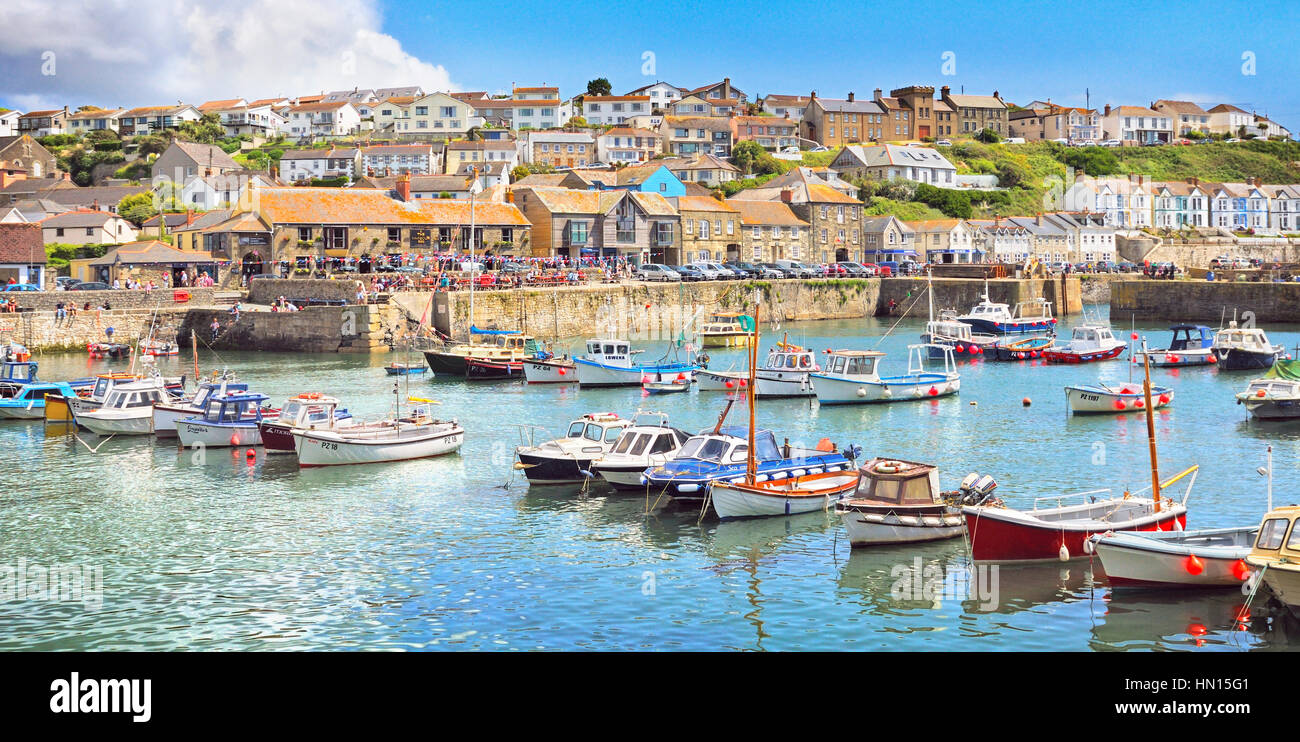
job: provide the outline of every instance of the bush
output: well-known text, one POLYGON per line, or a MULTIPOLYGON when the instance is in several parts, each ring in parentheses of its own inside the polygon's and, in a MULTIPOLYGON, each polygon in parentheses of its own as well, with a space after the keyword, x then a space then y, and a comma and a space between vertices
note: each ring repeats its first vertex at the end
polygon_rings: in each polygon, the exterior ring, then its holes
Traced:
POLYGON ((973 136, 978 141, 985 143, 997 143, 1001 141, 1001 136, 993 130, 989 128, 985 128, 973 136))
POLYGON ((1095 177, 1114 174, 1120 171, 1119 160, 1110 148, 1093 146, 1080 148, 1062 147, 1055 153, 1058 160, 1080 172, 1095 177))

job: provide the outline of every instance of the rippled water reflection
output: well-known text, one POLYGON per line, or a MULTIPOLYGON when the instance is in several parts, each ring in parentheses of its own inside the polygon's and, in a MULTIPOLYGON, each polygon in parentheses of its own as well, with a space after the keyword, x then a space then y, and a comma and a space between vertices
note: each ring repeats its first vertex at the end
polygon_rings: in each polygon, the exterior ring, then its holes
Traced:
MULTIPOLYGON (((93 452, 72 438, 26 422, 0 422, 0 563, 100 565, 105 579, 102 607, 31 600, 0 602, 0 649, 738 649, 1038 650, 1269 649, 1292 646, 1288 625, 1231 630, 1240 593, 1113 594, 1088 563, 1000 568, 997 605, 986 610, 975 600, 896 599, 897 568, 964 566, 963 542, 851 552, 836 518, 824 515, 725 523, 671 508, 645 515, 645 497, 556 487, 528 488, 509 466, 518 422, 559 431, 573 415, 607 408, 629 415, 640 403, 639 390, 591 390, 421 379, 412 382, 412 393, 437 397, 469 430, 461 456, 389 465, 300 471, 291 459, 218 450, 199 463, 191 452, 143 439, 112 439, 93 452)), ((867 452, 939 463, 945 488, 973 469, 996 476, 1008 500, 1024 504, 1037 495, 1109 486, 1142 488, 1149 479, 1142 417, 1069 418, 1061 388, 1065 383, 1128 379, 1125 363, 1078 368, 999 364, 964 365, 961 396, 907 404, 819 409, 803 400, 760 401, 758 422, 793 440, 859 442, 867 452)), ((1300 426, 1251 423, 1231 397, 1250 376, 1203 369, 1156 373, 1176 391, 1176 403, 1157 417, 1163 472, 1201 463, 1189 524, 1200 528, 1257 521, 1264 507, 1264 482, 1255 472, 1268 442, 1274 442, 1279 502, 1295 492, 1300 426)), ((391 402, 392 381, 380 369, 388 358, 273 354, 229 354, 202 359, 205 371, 224 361, 273 399, 304 391, 332 392, 362 416, 382 413, 391 402)), ((870 320, 790 324, 791 340, 816 347, 872 347, 885 328, 870 320)), ((711 426, 722 406, 721 395, 693 393, 649 400, 685 430, 711 426)), ((879 346, 890 353, 885 365, 901 371, 921 324, 907 321, 879 346)), ((46 378, 70 377, 109 366, 73 355, 39 359, 46 378)), ((1275 341, 1295 346, 1300 333, 1292 327, 1268 328, 1275 341)), ((740 353, 714 353, 714 368, 739 363, 740 353)), ((1159 345, 1168 333, 1154 325, 1143 329, 1159 345)), ((186 359, 170 359, 169 372, 185 372, 186 359)))

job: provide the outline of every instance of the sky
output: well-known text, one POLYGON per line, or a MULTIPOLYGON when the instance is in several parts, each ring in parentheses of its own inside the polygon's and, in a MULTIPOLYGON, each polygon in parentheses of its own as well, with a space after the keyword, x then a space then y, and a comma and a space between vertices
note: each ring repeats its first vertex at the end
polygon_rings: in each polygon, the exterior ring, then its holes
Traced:
POLYGON ((856 2, 617 0, 524 3, 424 2, 413 0, 99 0, 2 0, 0 25, 6 32, 0 51, 0 105, 21 110, 89 104, 116 107, 301 95, 327 90, 420 84, 427 90, 481 90, 507 93, 512 85, 558 85, 564 98, 584 92, 588 80, 606 76, 619 94, 660 79, 689 88, 728 78, 752 99, 771 93, 870 97, 873 91, 921 83, 979 95, 998 91, 1005 100, 1022 104, 1039 98, 1069 105, 1147 105, 1160 98, 1194 101, 1206 107, 1225 101, 1300 130, 1299 2, 1094 2, 1057 7, 1048 2, 856 2))

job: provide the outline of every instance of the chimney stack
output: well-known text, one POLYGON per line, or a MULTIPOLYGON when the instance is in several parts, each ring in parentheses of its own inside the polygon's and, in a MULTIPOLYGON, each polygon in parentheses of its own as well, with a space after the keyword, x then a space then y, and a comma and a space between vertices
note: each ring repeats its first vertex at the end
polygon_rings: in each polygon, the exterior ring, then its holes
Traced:
POLYGON ((1109 117, 1111 113, 1112 108, 1110 104, 1106 104, 1104 108, 1103 117, 1109 117))
POLYGON ((789 188, 783 188, 780 193, 780 197, 782 202, 787 204, 792 203, 793 197, 793 190, 789 188))
POLYGON ((950 91, 950 87, 946 85, 941 87, 941 98, 945 98, 949 97, 950 91))
POLYGON ((404 174, 398 177, 396 184, 396 188, 399 199, 405 202, 410 202, 411 179, 409 174, 404 174))
POLYGON ((505 193, 505 198, 507 203, 513 204, 515 200, 514 191, 508 188, 505 193))
POLYGON ((882 89, 876 88, 873 92, 873 100, 879 101, 882 97, 882 89))
POLYGON ((847 99, 848 102, 854 102, 855 97, 855 93, 851 90, 848 94, 847 99))

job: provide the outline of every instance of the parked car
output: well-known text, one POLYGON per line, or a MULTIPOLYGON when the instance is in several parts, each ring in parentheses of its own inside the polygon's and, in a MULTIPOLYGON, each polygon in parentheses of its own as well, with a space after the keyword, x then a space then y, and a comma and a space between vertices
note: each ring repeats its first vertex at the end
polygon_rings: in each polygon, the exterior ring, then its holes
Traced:
POLYGON ((1122 261, 1117 264, 1118 272, 1128 273, 1133 272, 1139 272, 1139 267, 1134 263, 1127 261, 1122 261))
POLYGON ((749 263, 737 262, 726 262, 723 266, 734 271, 738 271, 743 274, 745 278, 759 278, 762 274, 762 269, 749 263))
POLYGON ((1120 140, 1111 139, 1101 142, 1100 146, 1105 147, 1120 147, 1121 143, 1120 140))
POLYGON ((726 273, 723 279, 732 280, 744 279, 748 277, 748 273, 742 269, 736 267, 730 263, 714 263, 714 265, 726 273))
POLYGON ((1003 140, 1003 143, 1008 144, 1025 144, 1026 140, 1021 137, 1008 137, 1003 140))
POLYGON ((800 148, 797 146, 788 146, 781 150, 783 154, 800 154, 800 148))
POLYGON ((26 283, 17 283, 8 285, 5 287, 5 291, 9 292, 32 291, 40 291, 39 287, 35 285, 26 283))
POLYGON ((693 266, 686 265, 667 266, 681 275, 681 281, 701 281, 705 280, 704 274, 698 269, 693 266))
POLYGON ((817 272, 797 261, 785 260, 779 260, 775 262, 780 267, 788 269, 793 273, 793 277, 802 278, 811 278, 815 276, 817 272))
POLYGON ((1239 143, 1244 140, 1237 138, 1233 138, 1228 138, 1224 140, 1223 139, 1224 143, 1239 143))
POLYGON ((905 260, 903 261, 899 261, 897 265, 898 270, 897 275, 914 275, 920 273, 921 269, 919 264, 910 260, 905 260))
POLYGON ((1050 140, 1051 142, 1063 145, 1070 145, 1068 138, 1055 138, 1050 140))
POLYGON ((638 267, 636 275, 638 280, 649 281, 682 281, 682 275, 669 267, 661 264, 646 263, 638 267))
POLYGON ((837 263, 831 263, 823 266, 819 266, 819 275, 830 277, 846 277, 850 275, 848 269, 837 263))
POLYGON ((944 146, 949 147, 953 146, 952 141, 945 139, 940 139, 935 142, 935 146, 944 146))
POLYGON ((706 280, 720 280, 730 277, 729 271, 724 271, 719 265, 706 261, 696 261, 689 264, 704 274, 706 280))
POLYGON ((831 150, 828 147, 819 145, 809 150, 810 152, 817 153, 826 152, 831 150))
POLYGON ((880 275, 880 268, 877 264, 868 262, 859 264, 867 271, 866 275, 871 276, 880 275))
POLYGON ((779 262, 760 263, 766 269, 780 273, 780 278, 793 278, 797 277, 797 273, 792 269, 779 264, 779 262))
POLYGON ((62 287, 66 290, 72 286, 81 283, 81 279, 68 276, 60 276, 55 279, 56 283, 56 287, 62 287))
POLYGON ((1110 273, 1117 272, 1117 267, 1115 263, 1110 261, 1100 261, 1095 264, 1095 270, 1098 272, 1105 272, 1110 273))
POLYGON ((101 282, 81 282, 68 288, 69 291, 111 290, 111 286, 109 284, 101 282))

